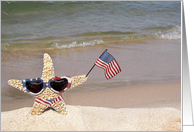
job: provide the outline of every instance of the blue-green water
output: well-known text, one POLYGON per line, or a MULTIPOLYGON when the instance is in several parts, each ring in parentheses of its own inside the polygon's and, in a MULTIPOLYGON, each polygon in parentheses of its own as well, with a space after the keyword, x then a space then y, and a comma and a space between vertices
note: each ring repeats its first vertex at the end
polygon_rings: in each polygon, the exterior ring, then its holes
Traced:
POLYGON ((153 1, 128 1, 122 2, 115 1, 69 2, 43 2, 39 1, 27 2, 4 2, 1 2, 1 90, 2 100, 26 99, 32 97, 8 85, 7 82, 10 79, 20 79, 41 77, 43 65, 43 55, 45 52, 49 54, 53 60, 55 72, 55 76, 62 76, 66 75, 71 76, 86 74, 90 69, 99 55, 106 49, 116 58, 121 68, 122 72, 112 79, 107 81, 104 75, 104 71, 96 66, 92 71, 86 83, 70 91, 70 93, 79 92, 103 90, 115 88, 162 83, 181 81, 181 1, 163 1, 159 2, 153 1))
POLYGON ((31 2, 19 1, 15 2, 1 2, 1 32, 2 50, 6 50, 10 48, 10 44, 19 43, 19 44, 34 43, 41 39, 42 43, 46 43, 50 44, 49 46, 57 48, 71 48, 81 46, 99 44, 104 42, 103 38, 108 35, 110 36, 119 37, 119 39, 131 39, 131 33, 138 38, 143 36, 144 37, 158 39, 181 39, 181 1, 117 1, 91 1, 84 2, 78 1, 70 2, 72 1, 48 2, 35 1, 31 2), (56 45, 57 41, 61 45, 56 45))

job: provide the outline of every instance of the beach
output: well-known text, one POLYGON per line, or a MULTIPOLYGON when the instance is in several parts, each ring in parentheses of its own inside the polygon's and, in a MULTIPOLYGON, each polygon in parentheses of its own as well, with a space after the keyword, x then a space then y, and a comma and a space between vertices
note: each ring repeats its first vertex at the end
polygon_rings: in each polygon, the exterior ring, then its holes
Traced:
POLYGON ((101 91, 94 92, 90 92, 74 94, 64 94, 64 99, 67 105, 68 113, 67 115, 61 115, 52 109, 48 110, 41 115, 37 116, 31 116, 29 112, 34 100, 23 100, 11 102, 3 102, 2 105, 1 120, 1 130, 11 131, 12 130, 29 131, 27 130, 40 131, 42 130, 47 131, 92 131, 159 131, 181 131, 181 82, 162 84, 141 86, 135 87, 101 91))
MULTIPOLYGON (((137 42, 133 42, 133 44, 126 44, 123 42, 119 44, 107 43, 105 45, 73 49, 55 50, 49 50, 37 51, 38 54, 33 54, 29 52, 24 52, 24 53, 16 51, 17 57, 13 56, 8 56, 11 60, 2 61, 2 82, 1 121, 1 130, 45 130, 47 131, 52 130, 67 131, 74 130, 89 131, 93 130, 102 131, 107 130, 130 131, 181 131, 181 125, 181 64, 180 49, 181 45, 179 40, 172 41, 150 40, 144 40, 143 43, 137 42), (52 109, 50 109, 39 116, 31 116, 29 112, 34 102, 34 97, 24 93, 8 85, 6 80, 13 79, 18 79, 40 77, 42 73, 43 62, 41 53, 45 52, 49 54, 53 60, 55 75, 59 76, 69 75, 73 76, 86 74, 94 63, 94 60, 105 47, 112 53, 117 60, 122 70, 118 75, 109 80, 105 78, 103 70, 96 66, 90 73, 86 82, 62 95, 69 110, 68 115, 61 115, 52 109), (122 56, 128 55, 129 57, 126 58, 122 56), (35 66, 37 70, 33 70, 35 66), (171 46, 174 48, 169 48, 171 46)), ((6 52, 2 58, 7 57, 6 52)))
MULTIPOLYGON (((8 56, 10 60, 2 61, 2 74, 3 75, 2 81, 1 122, 1 130, 19 130, 23 131, 32 130, 36 131, 44 130, 48 131, 51 130, 68 131, 72 130, 89 131, 93 130, 102 131, 106 130, 129 131, 181 131, 181 74, 180 65, 181 59, 179 50, 180 50, 179 40, 172 41, 150 40, 144 40, 143 43, 138 41, 131 44, 125 44, 125 42, 118 44, 109 43, 99 46, 89 46, 84 48, 57 50, 49 50, 37 51, 36 55, 29 52, 24 52, 24 53, 16 51, 17 57, 13 56, 8 56), (29 112, 34 102, 34 97, 24 93, 8 85, 6 80, 13 79, 32 78, 41 76, 42 72, 42 57, 44 52, 48 53, 53 60, 55 75, 59 76, 70 75, 72 76, 81 75, 88 72, 94 62, 94 60, 105 47, 117 59, 122 70, 119 74, 109 80, 106 79, 102 69, 95 67, 90 73, 86 82, 62 95, 68 110, 68 115, 61 115, 52 109, 47 110, 41 116, 31 116, 29 112), (127 58, 123 58, 123 54, 130 56, 127 58), (174 49, 168 49, 171 45, 174 49), (32 69, 36 66, 36 70, 32 69), (161 51, 161 46, 164 49, 161 51), (24 60, 28 63, 23 63, 24 60), (28 54, 25 56, 22 54, 28 54)), ((8 55, 4 53, 2 59, 8 55)))
POLYGON ((2 6, 1 29, 1 131, 32 131, 30 130, 38 131, 79 131, 106 131, 104 130, 115 131, 182 131, 181 106, 181 19, 181 1, 164 1, 159 2, 151 1, 116 1, 110 2, 102 1, 48 1, 10 2, 6 1, 1 3, 2 6), (106 50, 116 59, 122 71, 112 78, 107 80, 104 74, 104 70, 96 66, 91 71, 86 82, 70 90, 62 95, 66 104, 68 111, 68 115, 61 115, 52 109, 48 109, 41 115, 32 116, 29 112, 33 105, 35 98, 9 85, 7 80, 16 79, 20 80, 37 78, 42 76, 43 66, 43 57, 44 53, 49 54, 52 59, 54 70, 54 75, 58 77, 67 76, 72 77, 82 75, 86 75, 98 58, 105 50, 106 50))

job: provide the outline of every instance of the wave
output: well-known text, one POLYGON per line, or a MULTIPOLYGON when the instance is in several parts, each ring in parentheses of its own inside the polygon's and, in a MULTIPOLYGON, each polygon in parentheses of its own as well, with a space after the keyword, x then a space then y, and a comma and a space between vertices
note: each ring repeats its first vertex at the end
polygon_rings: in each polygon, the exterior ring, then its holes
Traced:
POLYGON ((55 41, 52 45, 51 43, 51 46, 57 48, 58 49, 71 48, 78 47, 93 46, 97 44, 102 44, 103 42, 103 40, 101 39, 95 39, 97 40, 93 40, 81 42, 73 41, 75 42, 65 43, 55 43, 55 41))
MULTIPOLYGON (((55 37, 53 36, 40 38, 30 39, 19 39, 11 42, 3 41, 2 42, 1 47, 1 51, 6 51, 9 49, 18 47, 19 45, 27 48, 29 44, 30 45, 32 46, 36 44, 40 45, 43 48, 52 47, 58 49, 63 49, 81 47, 92 46, 109 43, 116 42, 121 43, 119 42, 131 40, 133 41, 136 40, 154 39, 169 40, 174 40, 181 39, 181 26, 173 26, 169 27, 158 27, 146 28, 147 34, 143 34, 135 32, 124 32, 116 31, 96 32, 87 32, 66 37, 55 37)), ((8 37, 4 35, 4 38, 8 37)))
MULTIPOLYGON (((131 1, 65 1, 3 1, 1 3, 1 15, 2 41, 5 42, 12 43, 16 40, 38 39, 48 37, 58 38, 60 37, 67 38, 71 37, 72 38, 71 42, 78 41, 77 38, 82 37, 87 37, 87 40, 103 38, 108 36, 113 37, 113 36, 118 37, 145 35, 149 38, 151 33, 155 33, 155 37, 162 38, 170 38, 168 34, 164 31, 170 25, 181 25, 181 2, 155 2, 147 1, 149 2, 140 1, 137 2, 131 1), (165 37, 161 35, 165 33, 165 37)), ((125 37, 128 39, 134 39, 134 37, 125 37)), ((173 39, 177 37, 171 35, 173 39)), ((166 32, 172 32, 171 30, 166 32)))
POLYGON ((9 48, 9 43, 5 42, 7 43, 1 43, 1 51, 6 51, 7 49, 8 46, 9 48))
POLYGON ((158 31, 153 33, 147 34, 137 34, 133 32, 118 32, 114 31, 102 32, 92 32, 80 34, 74 35, 74 37, 81 37, 82 39, 88 37, 89 39, 93 38, 97 38, 96 39, 87 41, 86 40, 82 40, 82 42, 75 41, 67 43, 55 42, 52 44, 50 45, 58 49, 72 48, 79 47, 92 46, 101 44, 105 43, 109 41, 112 42, 113 38, 115 41, 124 40, 130 40, 149 39, 157 39, 168 40, 172 40, 181 39, 181 26, 177 26, 173 27, 172 26, 169 28, 162 27, 154 28, 155 29, 161 29, 158 31))
POLYGON ((181 26, 177 26, 166 30, 162 30, 152 34, 153 36, 154 37, 160 39, 172 40, 175 39, 181 39, 181 26))
POLYGON ((83 37, 90 36, 103 36, 101 37, 106 36, 112 35, 110 36, 117 35, 123 35, 132 34, 136 34, 136 32, 128 32, 114 31, 106 31, 104 32, 89 32, 80 34, 72 35, 72 36, 76 37, 80 37, 85 36, 83 37))
POLYGON ((181 26, 173 26, 163 27, 159 26, 161 27, 154 27, 142 29, 143 30, 149 31, 145 33, 147 34, 143 34, 133 35, 121 37, 121 39, 126 39, 124 40, 131 39, 157 39, 168 40, 172 40, 181 39, 181 26))

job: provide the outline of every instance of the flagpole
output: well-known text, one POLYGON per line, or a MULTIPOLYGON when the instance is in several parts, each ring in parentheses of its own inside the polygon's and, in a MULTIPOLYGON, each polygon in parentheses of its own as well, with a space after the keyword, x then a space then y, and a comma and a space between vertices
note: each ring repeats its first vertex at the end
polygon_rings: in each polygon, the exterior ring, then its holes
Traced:
POLYGON ((85 77, 89 76, 88 75, 94 67, 96 65, 94 64, 92 68, 90 70, 85 77))
MULTIPOLYGON (((95 63, 92 68, 90 70, 85 77, 87 77, 90 72, 91 72, 95 65, 95 63)), ((101 55, 108 50, 106 49, 101 55)))

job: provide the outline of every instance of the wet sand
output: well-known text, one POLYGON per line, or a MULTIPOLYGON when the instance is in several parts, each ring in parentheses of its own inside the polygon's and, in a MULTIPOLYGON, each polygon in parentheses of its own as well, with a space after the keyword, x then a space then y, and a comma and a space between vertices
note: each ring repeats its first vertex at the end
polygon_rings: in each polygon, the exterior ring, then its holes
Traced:
POLYGON ((149 85, 154 84, 160 84, 165 83, 176 82, 181 80, 181 44, 179 40, 171 41, 147 40, 134 42, 126 41, 115 43, 117 42, 112 42, 105 44, 100 45, 77 48, 57 50, 41 50, 29 51, 29 52, 21 50, 8 53, 2 53, 1 60, 1 89, 2 101, 11 101, 19 99, 31 99, 32 97, 8 85, 7 81, 10 79, 17 79, 36 78, 42 76, 43 62, 43 54, 48 53, 51 57, 53 61, 55 75, 60 77, 65 75, 72 76, 82 75, 87 73, 93 65, 96 60, 102 52, 106 49, 115 57, 120 66, 122 71, 113 78, 107 81, 104 75, 104 70, 95 66, 89 76, 88 80, 78 88, 75 88, 67 93, 78 93, 82 92, 95 91, 118 88, 149 85))
MULTIPOLYGON (((106 90, 91 92, 75 93, 69 94, 67 93, 63 94, 64 102, 68 105, 92 106, 98 107, 119 108, 143 108, 141 107, 149 108, 168 107, 172 107, 181 110, 181 82, 175 82, 173 83, 161 84, 132 87, 115 89, 111 90, 106 90)), ((1 111, 8 111, 18 109, 25 107, 32 107, 34 100, 34 98, 30 99, 25 99, 27 100, 22 99, 14 101, 5 101, 1 103, 1 111)))

